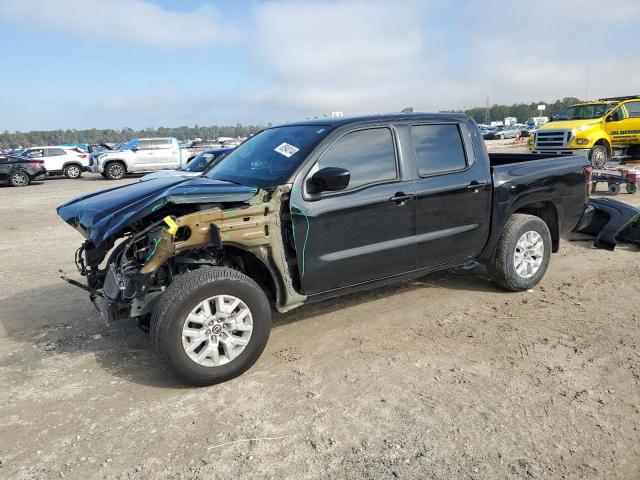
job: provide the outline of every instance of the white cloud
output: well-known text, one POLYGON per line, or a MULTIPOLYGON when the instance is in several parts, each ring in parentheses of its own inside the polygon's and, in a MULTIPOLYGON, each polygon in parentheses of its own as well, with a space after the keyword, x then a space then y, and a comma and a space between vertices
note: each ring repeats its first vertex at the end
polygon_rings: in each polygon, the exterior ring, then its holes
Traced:
POLYGON ((255 18, 254 56, 258 65, 273 81, 269 88, 255 96, 255 100, 278 106, 324 110, 356 109, 400 107, 403 102, 411 98, 406 89, 414 90, 423 80, 424 62, 429 53, 425 45, 425 36, 417 20, 426 9, 419 2, 403 2, 402 6, 389 2, 356 0, 340 2, 306 2, 290 1, 265 3, 257 8, 255 18))
POLYGON ((69 37, 85 41, 97 41, 127 45, 158 47, 174 49, 205 44, 234 37, 236 33, 229 27, 224 25, 217 10, 209 6, 203 6, 188 12, 171 11, 146 0, 0 0, 0 19, 4 22, 44 31, 57 31, 69 37))
POLYGON ((634 46, 640 42, 640 30, 631 27, 640 24, 640 11, 637 0, 617 0, 604 7, 596 0, 542 0, 535 2, 497 2, 473 0, 463 4, 437 1, 424 2, 391 2, 374 0, 312 1, 285 0, 257 6, 255 17, 254 61, 270 81, 270 86, 252 97, 255 102, 278 109, 305 111, 311 114, 339 110, 351 113, 391 111, 410 105, 422 110, 432 110, 480 106, 488 95, 493 103, 548 100, 570 96, 585 97, 586 74, 589 69, 589 97, 637 93, 640 82, 640 68, 636 67, 634 46), (441 13, 450 8, 448 16, 441 13))
MULTIPOLYGON (((107 43, 164 48, 215 44, 224 39, 234 46, 237 57, 214 75, 206 64, 201 68, 215 79, 208 92, 192 92, 179 74, 171 83, 153 81, 148 91, 139 91, 127 84, 86 97, 66 118, 60 117, 67 100, 62 99, 47 112, 40 105, 27 115, 28 105, 13 103, 4 117, 32 129, 46 118, 52 127, 124 126, 139 127, 177 124, 288 121, 338 110, 351 114, 397 111, 408 105, 424 111, 481 106, 488 95, 493 103, 550 101, 567 96, 585 97, 587 70, 589 70, 589 98, 639 93, 640 79, 636 48, 640 41, 640 10, 637 0, 616 0, 603 7, 600 0, 540 0, 533 2, 418 0, 273 0, 251 3, 244 19, 235 14, 222 20, 222 8, 201 7, 187 12, 174 12, 146 0, 0 0, 0 22, 46 31, 54 29, 85 42, 92 38, 107 43), (216 91, 216 84, 225 85, 224 92, 216 91), (256 77, 247 82, 248 70, 256 77)), ((152 69, 143 69, 135 73, 150 79, 152 69)), ((11 101, 0 98, 0 109, 11 101)))

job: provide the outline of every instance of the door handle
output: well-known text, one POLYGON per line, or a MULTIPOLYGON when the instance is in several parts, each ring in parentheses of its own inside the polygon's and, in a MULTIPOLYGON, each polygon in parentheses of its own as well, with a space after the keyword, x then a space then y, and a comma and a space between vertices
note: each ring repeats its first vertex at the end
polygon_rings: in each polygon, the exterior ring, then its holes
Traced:
POLYGON ((473 190, 475 194, 476 193, 482 188, 486 187, 488 185, 485 183, 481 183, 476 181, 472 181, 467 187, 468 190, 473 190))
POLYGON ((399 205, 403 205, 406 201, 412 199, 413 197, 412 195, 408 195, 403 192, 397 192, 394 196, 390 198, 390 201, 394 202, 399 205))

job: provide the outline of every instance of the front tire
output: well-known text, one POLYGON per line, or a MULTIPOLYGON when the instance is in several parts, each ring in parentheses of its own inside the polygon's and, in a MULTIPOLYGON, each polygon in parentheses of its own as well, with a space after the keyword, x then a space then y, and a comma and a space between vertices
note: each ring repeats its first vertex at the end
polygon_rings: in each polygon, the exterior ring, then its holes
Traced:
POLYGON ((545 274, 549 263, 552 246, 550 231, 546 223, 538 217, 524 214, 514 214, 507 221, 498 243, 494 257, 488 267, 491 278, 498 285, 507 290, 516 291, 528 290, 538 284, 545 274))
POLYGON ((589 157, 591 163, 594 168, 604 168, 608 160, 608 150, 606 146, 600 145, 596 145, 591 149, 589 157))
POLYGON ((81 177, 82 172, 81 168, 77 165, 73 164, 74 165, 69 165, 64 168, 63 173, 67 178, 72 179, 76 179, 81 177))
POLYGON ((243 373, 258 360, 268 341, 271 325, 271 310, 269 302, 264 292, 255 281, 238 271, 222 267, 204 267, 185 274, 166 289, 154 309, 151 320, 151 337, 157 354, 178 377, 187 383, 200 386, 211 385, 231 379, 243 373))
POLYGON ((121 179, 125 176, 126 172, 126 168, 122 162, 114 161, 109 163, 105 165, 104 172, 106 178, 110 180, 117 180, 121 179))
POLYGON ((29 185, 31 180, 27 173, 21 170, 18 170, 10 174, 9 180, 10 184, 15 187, 24 187, 29 185))

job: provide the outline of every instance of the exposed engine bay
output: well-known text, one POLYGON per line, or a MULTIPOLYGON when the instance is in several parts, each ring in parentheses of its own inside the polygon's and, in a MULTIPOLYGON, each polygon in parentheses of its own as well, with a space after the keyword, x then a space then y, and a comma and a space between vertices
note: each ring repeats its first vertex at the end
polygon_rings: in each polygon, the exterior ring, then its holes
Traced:
POLYGON ((217 203, 165 203, 148 215, 135 222, 126 230, 97 246, 88 239, 76 253, 76 264, 81 275, 86 276, 91 297, 107 322, 135 316, 144 327, 145 317, 152 312, 155 301, 165 288, 181 275, 202 266, 226 266, 250 275, 271 295, 277 309, 284 312, 302 304, 307 297, 297 292, 299 286, 295 247, 287 226, 290 221, 288 195, 290 186, 281 186, 272 191, 260 190, 249 201, 217 203))

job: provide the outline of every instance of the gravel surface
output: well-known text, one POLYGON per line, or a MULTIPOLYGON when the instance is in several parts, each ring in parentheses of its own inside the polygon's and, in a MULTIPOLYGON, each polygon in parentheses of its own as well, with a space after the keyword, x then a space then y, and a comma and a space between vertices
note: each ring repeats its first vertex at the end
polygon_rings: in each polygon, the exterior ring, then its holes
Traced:
MULTIPOLYGON (((242 377, 218 386, 197 389, 182 387, 155 359, 148 336, 129 321, 105 327, 84 292, 57 279, 60 267, 79 279, 71 259, 83 238, 57 218, 55 207, 71 197, 132 181, 108 182, 88 173, 78 180, 54 179, 22 189, 0 187, 0 275, 4 282, 0 294, 0 479, 96 478, 147 479, 331 478, 492 479, 566 478, 587 479, 640 478, 640 332, 638 307, 639 249, 624 245, 611 252, 592 249, 588 242, 563 242, 543 282, 531 292, 507 293, 491 285, 482 266, 471 266, 431 275, 409 283, 350 296, 277 316, 270 342, 258 363, 242 377)), ((640 206, 640 193, 617 197, 640 206)))

